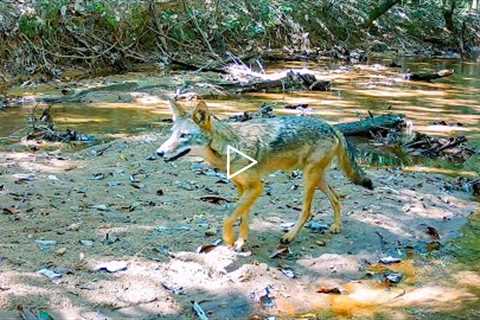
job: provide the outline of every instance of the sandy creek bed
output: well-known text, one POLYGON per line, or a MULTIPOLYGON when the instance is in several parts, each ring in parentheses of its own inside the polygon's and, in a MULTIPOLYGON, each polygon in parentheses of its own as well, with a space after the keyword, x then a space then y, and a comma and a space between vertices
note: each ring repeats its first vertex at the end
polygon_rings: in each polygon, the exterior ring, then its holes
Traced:
MULTIPOLYGON (((405 307, 433 310, 447 310, 477 298, 469 288, 480 289, 479 275, 470 272, 468 281, 452 270, 449 255, 429 253, 433 236, 427 232, 429 227, 438 230, 441 244, 458 235, 460 228, 477 207, 465 194, 445 191, 445 178, 438 175, 402 172, 398 170, 369 170, 378 188, 372 192, 352 185, 335 170, 331 170, 330 181, 343 196, 345 227, 340 235, 316 233, 306 228, 292 246, 290 255, 271 259, 282 233, 282 223, 294 222, 301 202, 301 178, 279 173, 269 178, 265 193, 254 209, 251 227, 250 256, 238 255, 221 245, 207 253, 195 254, 196 247, 215 241, 221 236, 221 220, 232 209, 229 203, 212 204, 199 199, 205 195, 217 194, 229 200, 236 199, 232 186, 215 175, 194 173, 204 167, 186 160, 167 165, 162 162, 145 160, 155 149, 162 136, 150 135, 115 141, 100 157, 91 152, 104 147, 98 146, 65 158, 59 154, 1 153, 0 158, 3 186, 0 196, 1 207, 16 209, 1 215, 1 249, 0 308, 12 310, 19 304, 51 309, 61 319, 122 319, 190 319, 192 315, 190 301, 194 300, 200 303, 211 319, 247 319, 252 315, 289 315, 315 311, 350 316, 371 316, 377 313, 407 315, 405 307), (100 263, 121 260, 127 269, 113 273, 94 271, 100 263), (386 268, 403 273, 403 279, 397 286, 384 285, 383 277, 386 268), (45 267, 67 273, 54 282, 35 272, 45 267), (399 256, 402 262, 382 267, 376 263, 386 256, 399 256), (263 303, 262 292, 269 287, 273 303, 263 303), (34 240, 55 240, 56 244, 42 248, 34 240), (338 288, 342 294, 324 294, 318 290, 338 288)), ((315 222, 330 224, 331 211, 325 198, 318 192, 315 202, 315 222)))

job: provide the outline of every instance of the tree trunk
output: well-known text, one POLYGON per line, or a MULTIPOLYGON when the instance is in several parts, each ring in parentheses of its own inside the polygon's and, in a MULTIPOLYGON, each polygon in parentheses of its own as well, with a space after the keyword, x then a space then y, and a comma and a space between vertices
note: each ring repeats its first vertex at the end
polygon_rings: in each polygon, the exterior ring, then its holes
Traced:
POLYGON ((443 9, 443 14, 447 30, 453 33, 455 33, 456 32, 454 22, 454 13, 456 6, 456 0, 450 0, 450 2, 447 1, 446 4, 450 4, 450 6, 443 9))
POLYGON ((400 0, 384 0, 376 7, 370 12, 368 20, 365 27, 369 28, 372 26, 373 22, 383 15, 395 5, 400 2, 402 1, 400 0))

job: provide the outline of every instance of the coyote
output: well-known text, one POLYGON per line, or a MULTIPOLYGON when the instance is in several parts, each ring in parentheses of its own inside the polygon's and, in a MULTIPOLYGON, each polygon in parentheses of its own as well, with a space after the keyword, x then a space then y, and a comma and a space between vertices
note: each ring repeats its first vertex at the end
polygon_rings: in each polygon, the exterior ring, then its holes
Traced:
MULTIPOLYGON (((230 145, 258 161, 256 165, 232 178, 240 197, 237 207, 224 222, 223 238, 226 244, 240 250, 247 240, 249 231, 248 223, 249 211, 263 190, 262 177, 274 171, 283 170, 303 169, 304 177, 304 206, 294 227, 282 237, 281 243, 287 244, 293 241, 303 226, 311 217, 311 205, 316 188, 320 189, 328 198, 334 212, 334 221, 329 230, 333 233, 340 233, 342 224, 341 217, 341 205, 339 197, 326 181, 326 173, 333 160, 338 159, 338 163, 345 174, 352 182, 372 190, 372 182, 357 164, 343 134, 327 123, 317 118, 296 116, 278 116, 271 118, 261 118, 239 123, 230 123, 222 121, 210 112, 204 101, 198 99, 193 112, 189 113, 174 100, 169 100, 174 122, 171 137, 157 149, 157 155, 167 161, 173 161, 189 153, 201 156, 210 165, 220 170, 226 171, 227 146, 230 145), (239 238, 235 242, 234 223, 240 218, 239 238)), ((247 165, 248 160, 240 157, 231 157, 230 164, 233 172, 247 165)))

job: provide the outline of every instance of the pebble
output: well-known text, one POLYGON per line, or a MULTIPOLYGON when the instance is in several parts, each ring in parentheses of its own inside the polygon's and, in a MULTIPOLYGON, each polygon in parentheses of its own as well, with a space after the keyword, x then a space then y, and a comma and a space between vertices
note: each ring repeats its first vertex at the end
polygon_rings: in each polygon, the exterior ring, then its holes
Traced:
POLYGON ((326 246, 326 241, 322 240, 318 240, 314 242, 319 246, 326 246))
POLYGON ((314 221, 310 221, 306 226, 306 228, 310 229, 313 232, 323 232, 328 230, 329 228, 329 226, 325 224, 319 223, 314 221))
POLYGON ((58 256, 62 256, 66 253, 67 249, 68 248, 63 247, 55 251, 55 254, 58 256))
POLYGON ((213 236, 217 234, 217 232, 216 228, 212 226, 213 227, 211 227, 205 231, 205 235, 208 236, 213 236))
POLYGON ((62 274, 60 273, 55 272, 51 270, 45 268, 38 271, 38 273, 47 277, 51 280, 53 280, 58 279, 62 277, 62 274))
POLYGON ((101 204, 99 205, 95 205, 91 207, 93 208, 100 211, 107 211, 108 209, 108 208, 105 204, 101 204))
POLYGON ((112 262, 108 262, 102 263, 96 266, 94 270, 98 272, 105 271, 111 273, 113 273, 126 270, 127 268, 127 263, 122 261, 110 261, 112 262))
POLYGON ((82 240, 78 241, 81 242, 79 243, 85 246, 93 246, 94 242, 95 241, 89 240, 82 240))
POLYGON ((402 279, 403 278, 403 274, 401 273, 389 273, 385 275, 385 279, 389 282, 395 284, 399 283, 402 279))
POLYGON ((390 264, 397 263, 401 262, 401 259, 399 258, 394 257, 390 256, 386 256, 388 257, 382 257, 379 261, 380 263, 385 264, 390 264))
POLYGON ((53 240, 34 240, 34 241, 38 246, 41 250, 46 251, 50 250, 51 248, 57 244, 57 241, 53 240))

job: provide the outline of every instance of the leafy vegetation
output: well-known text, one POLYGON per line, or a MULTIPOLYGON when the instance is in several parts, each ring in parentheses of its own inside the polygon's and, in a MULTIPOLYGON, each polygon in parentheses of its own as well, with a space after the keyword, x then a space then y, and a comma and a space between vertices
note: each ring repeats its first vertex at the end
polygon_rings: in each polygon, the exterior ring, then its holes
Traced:
POLYGON ((286 48, 292 50, 328 49, 334 46, 378 50, 392 49, 407 52, 417 50, 429 52, 450 49, 465 55, 480 42, 480 24, 479 5, 477 0, 384 0, 380 1, 366 0, 312 0, 245 0, 241 1, 225 0, 198 1, 194 0, 170 1, 148 0, 137 1, 115 0, 31 0, 22 2, 7 0, 0 3, 0 56, 5 74, 21 71, 31 74, 38 72, 58 76, 65 65, 83 65, 90 68, 109 67, 119 70, 128 69, 128 64, 138 62, 166 62, 173 57, 199 57, 199 61, 212 60, 221 61, 230 57, 228 53, 239 55, 257 54, 267 48, 286 48))

